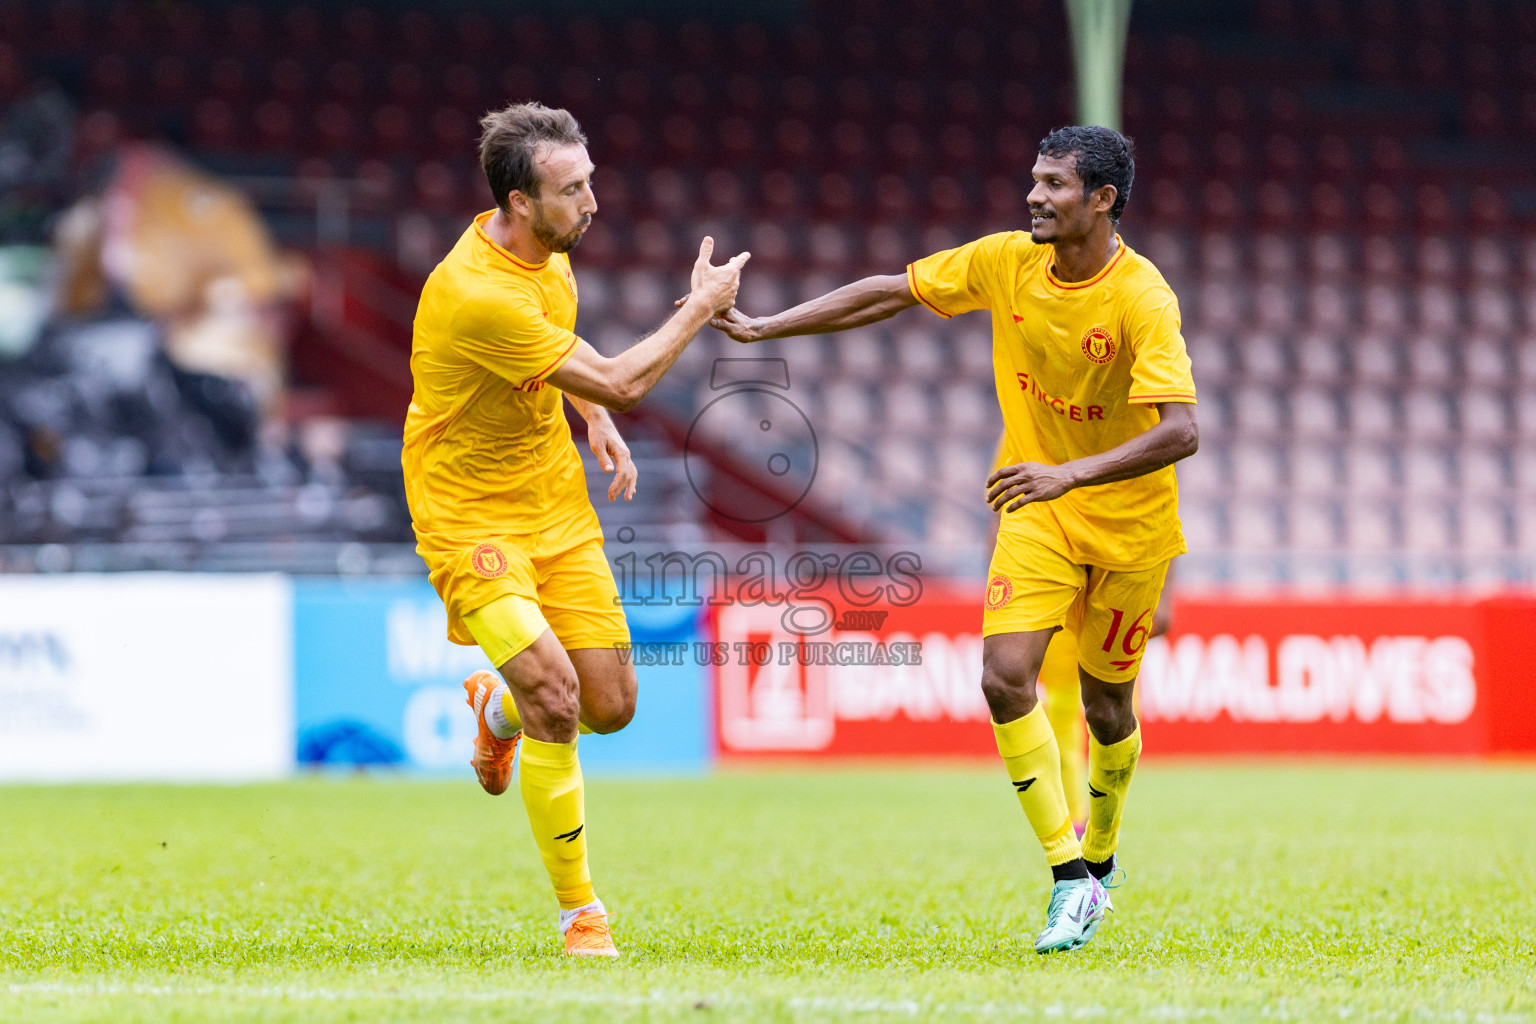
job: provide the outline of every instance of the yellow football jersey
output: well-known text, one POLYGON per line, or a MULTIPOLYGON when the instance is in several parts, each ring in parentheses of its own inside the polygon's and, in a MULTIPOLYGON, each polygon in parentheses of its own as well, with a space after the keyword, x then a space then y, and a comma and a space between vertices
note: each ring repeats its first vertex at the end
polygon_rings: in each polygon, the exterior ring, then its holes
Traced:
MULTIPOLYGON (((1034 244, 1025 232, 998 233, 918 261, 907 268, 913 296, 942 318, 984 308, 992 310, 995 383, 1005 425, 1004 447, 1011 462, 1030 461, 1056 465, 1112 449, 1158 423, 1155 403, 1197 401, 1176 298, 1154 266, 1121 242, 1108 265, 1091 280, 1065 284, 1052 273, 1053 246, 1034 244)), ((1024 531, 1051 544, 1076 563, 1118 570, 1146 568, 1186 551, 1177 514, 1177 489, 1172 466, 1141 477, 1076 489, 1051 502, 1033 503, 1002 517, 1001 531, 1024 531)))
POLYGON ((555 254, 539 265, 528 265, 492 241, 483 228, 494 210, 479 215, 424 284, 415 321, 411 361, 414 391, 405 426, 402 458, 408 502, 421 549, 452 550, 478 538, 536 533, 576 514, 591 514, 582 465, 562 409, 562 392, 545 382, 576 350, 577 289, 566 254, 555 254))

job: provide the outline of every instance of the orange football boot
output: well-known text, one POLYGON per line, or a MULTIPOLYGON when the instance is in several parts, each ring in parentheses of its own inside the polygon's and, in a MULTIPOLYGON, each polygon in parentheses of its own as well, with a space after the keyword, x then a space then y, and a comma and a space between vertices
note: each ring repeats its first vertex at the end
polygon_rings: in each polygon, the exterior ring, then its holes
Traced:
POLYGON ((608 922, 608 914, 593 910, 578 915, 570 924, 565 933, 565 954, 569 956, 592 957, 618 957, 619 953, 613 943, 608 922))
POLYGON ((485 704, 503 680, 490 670, 478 670, 462 682, 467 695, 466 703, 474 710, 477 726, 474 753, 471 764, 483 789, 490 795, 500 795, 508 789, 512 777, 515 752, 521 732, 508 739, 497 738, 488 727, 484 718, 485 704))

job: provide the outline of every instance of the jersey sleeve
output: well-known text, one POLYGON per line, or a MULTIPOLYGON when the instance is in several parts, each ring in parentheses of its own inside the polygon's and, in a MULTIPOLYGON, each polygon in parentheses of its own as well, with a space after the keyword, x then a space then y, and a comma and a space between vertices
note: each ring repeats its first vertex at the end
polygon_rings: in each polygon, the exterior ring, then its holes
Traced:
POLYGON ((479 299, 467 304, 456 319, 454 330, 455 346, 462 355, 519 387, 535 381, 544 381, 575 353, 580 339, 572 332, 551 323, 533 296, 514 292, 494 299, 479 299))
POLYGON ((1002 233, 987 236, 963 246, 931 255, 908 265, 908 284, 915 298, 940 317, 949 318, 962 313, 990 307, 992 295, 996 293, 995 284, 1000 253, 1009 235, 1002 233))
POLYGON ((1133 358, 1131 371, 1132 382, 1127 401, 1133 404, 1154 404, 1166 402, 1196 403, 1196 392, 1191 370, 1191 364, 1181 332, 1181 319, 1176 298, 1170 290, 1160 288, 1147 291, 1131 310, 1125 327, 1133 358))

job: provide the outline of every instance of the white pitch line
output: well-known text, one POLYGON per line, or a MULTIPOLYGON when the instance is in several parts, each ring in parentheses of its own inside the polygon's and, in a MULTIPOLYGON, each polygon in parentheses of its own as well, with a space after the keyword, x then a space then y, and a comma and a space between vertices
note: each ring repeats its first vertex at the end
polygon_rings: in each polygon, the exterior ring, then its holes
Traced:
POLYGON ((366 1001, 434 1001, 497 1002, 511 1000, 539 999, 634 1006, 702 999, 707 997, 670 996, 661 994, 642 996, 580 992, 564 993, 525 990, 463 991, 436 989, 394 989, 370 990, 315 988, 283 985, 257 986, 200 984, 168 985, 129 983, 106 983, 76 984, 53 982, 9 983, 6 990, 13 995, 34 994, 76 996, 227 997, 268 999, 277 998, 325 1002, 366 1001))
MULTIPOLYGON (((619 1007, 707 1005, 714 1008, 766 1006, 805 1012, 898 1015, 924 1019, 958 1014, 1058 1019, 1102 1019, 1111 1012, 1107 1007, 1083 1005, 931 1002, 908 999, 805 997, 770 998, 659 992, 641 995, 535 990, 463 991, 436 989, 355 990, 276 985, 264 986, 197 984, 90 983, 34 982, 6 984, 4 991, 11 995, 189 997, 280 999, 321 1002, 416 1002, 429 1001, 490 1003, 533 1000, 619 1007)), ((1406 1012, 1413 1021, 1463 1022, 1467 1024, 1532 1024, 1536 1015, 1460 1011, 1428 1011, 1421 1009, 1406 1012)), ((1161 1020, 1199 1020, 1234 1016, 1230 1009, 1164 1005, 1133 1012, 1129 1016, 1161 1020)), ((1359 1013, 1344 1005, 1333 1010, 1339 1020, 1403 1019, 1404 1009, 1359 1013)), ((1312 1019, 1311 1012, 1294 1013, 1282 1008, 1258 1008, 1255 1015, 1274 1020, 1312 1019)))

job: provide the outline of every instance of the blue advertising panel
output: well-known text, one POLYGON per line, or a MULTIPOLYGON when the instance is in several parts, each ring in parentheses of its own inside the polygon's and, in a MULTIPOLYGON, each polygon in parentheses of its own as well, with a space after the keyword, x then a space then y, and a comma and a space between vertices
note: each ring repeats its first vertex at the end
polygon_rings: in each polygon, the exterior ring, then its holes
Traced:
MULTIPOLYGON (((477 647, 461 647, 446 640, 446 612, 429 584, 373 581, 299 580, 294 582, 295 721, 300 765, 384 765, 412 770, 473 775, 468 764, 476 725, 460 684, 465 675, 490 666, 477 647)), ((585 772, 694 772, 704 770, 714 757, 706 671, 690 656, 638 660, 639 700, 634 721, 618 734, 580 738, 581 761, 585 772)), ((698 608, 644 607, 628 610, 632 639, 638 644, 681 644, 688 649, 701 638, 698 608)))

